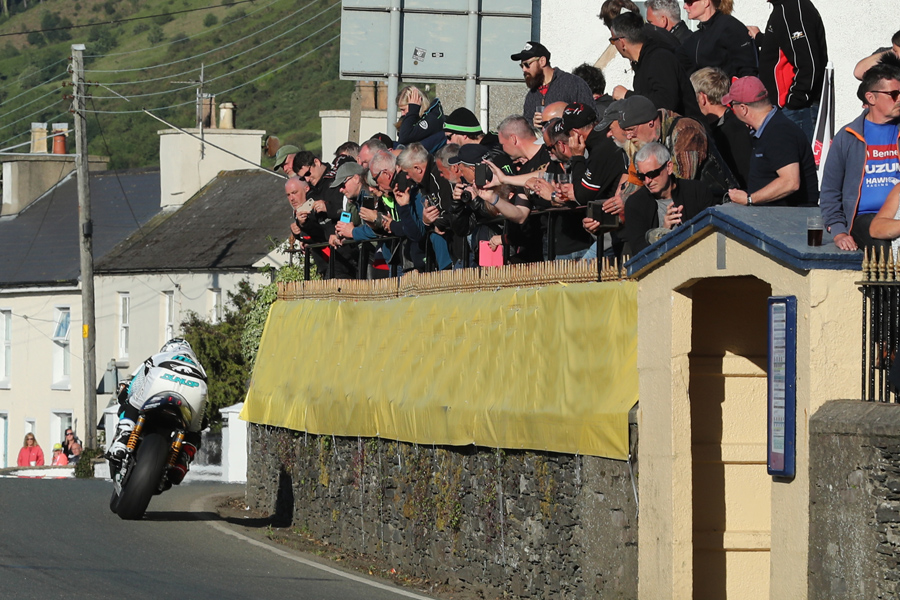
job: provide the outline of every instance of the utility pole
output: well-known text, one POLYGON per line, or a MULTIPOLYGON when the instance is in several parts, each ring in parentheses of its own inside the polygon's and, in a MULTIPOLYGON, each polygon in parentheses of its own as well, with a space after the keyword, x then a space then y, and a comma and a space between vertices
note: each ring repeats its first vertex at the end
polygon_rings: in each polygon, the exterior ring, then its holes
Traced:
POLYGON ((97 435, 95 349, 95 326, 91 212, 86 122, 86 111, 83 54, 85 48, 84 44, 72 44, 72 78, 74 93, 73 105, 76 151, 75 159, 79 213, 80 256, 83 324, 82 328, 83 350, 83 364, 85 423, 84 436, 85 446, 90 449, 95 449, 97 435))
MULTIPOLYGON (((205 155, 203 107, 205 106, 205 100, 203 90, 204 80, 204 63, 201 63, 200 76, 199 80, 177 81, 170 82, 170 84, 199 84, 196 93, 196 123, 200 131, 201 151, 200 158, 204 159, 205 155)), ((211 111, 216 110, 213 104, 211 111)))

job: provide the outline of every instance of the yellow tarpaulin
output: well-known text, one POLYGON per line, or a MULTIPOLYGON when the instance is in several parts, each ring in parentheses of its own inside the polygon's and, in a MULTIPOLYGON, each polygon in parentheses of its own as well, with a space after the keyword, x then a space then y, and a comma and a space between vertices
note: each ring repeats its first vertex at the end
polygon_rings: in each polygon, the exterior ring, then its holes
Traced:
POLYGON ((510 449, 529 449, 626 459, 628 454, 628 412, 638 399, 636 283, 630 282, 578 284, 357 302, 319 300, 277 301, 270 310, 242 416, 243 420, 313 433, 384 438, 423 444, 470 445, 510 449))

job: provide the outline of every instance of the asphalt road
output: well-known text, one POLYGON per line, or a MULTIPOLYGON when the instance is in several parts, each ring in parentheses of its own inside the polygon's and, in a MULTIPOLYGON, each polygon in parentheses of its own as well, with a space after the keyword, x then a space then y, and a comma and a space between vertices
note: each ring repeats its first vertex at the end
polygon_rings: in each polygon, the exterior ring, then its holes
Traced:
POLYGON ((143 521, 123 522, 107 508, 112 484, 101 480, 44 480, 0 478, 0 599, 92 598, 117 600, 179 598, 203 599, 254 598, 293 599, 350 599, 393 600, 406 597, 428 600, 425 596, 355 574, 346 573, 316 559, 261 540, 261 524, 255 536, 249 528, 223 521, 211 510, 215 505, 211 495, 241 495, 243 486, 212 483, 185 484, 153 499, 143 521))

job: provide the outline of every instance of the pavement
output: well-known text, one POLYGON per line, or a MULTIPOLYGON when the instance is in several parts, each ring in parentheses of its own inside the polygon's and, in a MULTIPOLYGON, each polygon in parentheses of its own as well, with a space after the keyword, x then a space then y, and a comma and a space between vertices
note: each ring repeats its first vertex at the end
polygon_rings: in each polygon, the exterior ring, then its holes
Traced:
MULTIPOLYGON (((16 468, 0 470, 0 477, 43 479, 59 479, 74 478, 74 466, 56 467, 16 468)), ((223 475, 223 467, 216 465, 193 465, 182 483, 201 482, 225 482, 223 475)), ((95 479, 110 480, 108 463, 104 462, 95 464, 95 479)))

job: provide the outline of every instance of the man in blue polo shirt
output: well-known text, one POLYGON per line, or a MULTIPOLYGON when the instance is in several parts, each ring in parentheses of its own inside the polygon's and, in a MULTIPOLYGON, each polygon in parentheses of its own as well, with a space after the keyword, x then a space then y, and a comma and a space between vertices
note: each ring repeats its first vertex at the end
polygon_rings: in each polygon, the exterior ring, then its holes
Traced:
POLYGON ((771 103, 765 87, 758 77, 748 76, 733 81, 729 93, 723 97, 722 103, 731 107, 735 115, 752 130, 752 150, 746 190, 731 189, 728 194, 732 202, 749 206, 763 205, 772 206, 817 206, 819 193, 815 162, 811 147, 801 129, 771 103))

